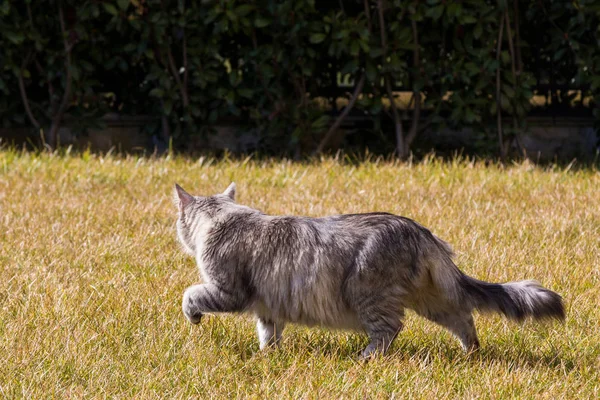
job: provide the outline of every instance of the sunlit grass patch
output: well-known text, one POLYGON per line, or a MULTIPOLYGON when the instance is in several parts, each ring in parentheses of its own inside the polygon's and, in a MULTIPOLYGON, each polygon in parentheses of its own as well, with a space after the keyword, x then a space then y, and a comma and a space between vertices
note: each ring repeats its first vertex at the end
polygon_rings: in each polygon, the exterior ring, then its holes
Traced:
POLYGON ((600 206, 600 175, 597 170, 538 167, 526 162, 505 167, 465 159, 446 162, 432 157, 413 165, 373 159, 362 162, 344 162, 329 158, 301 163, 273 160, 223 160, 205 159, 36 154, 5 150, 0 152, 0 396, 9 398, 84 397, 169 398, 210 397, 385 398, 396 392, 399 397, 435 398, 450 397, 563 397, 594 398, 600 390, 600 310, 600 206), (454 246, 459 266, 470 275, 493 282, 534 278, 565 296, 567 322, 517 325, 498 316, 476 315, 482 350, 468 357, 449 333, 408 312, 405 327, 387 355, 364 365, 355 360, 367 339, 359 334, 298 327, 286 329, 282 347, 259 353, 252 318, 236 316, 207 316, 200 326, 190 326, 180 312, 182 290, 199 280, 194 261, 181 253, 174 231, 176 211, 171 198, 175 181, 196 195, 222 192, 232 180, 238 184, 238 201, 272 214, 320 215, 388 210, 417 220, 454 246))

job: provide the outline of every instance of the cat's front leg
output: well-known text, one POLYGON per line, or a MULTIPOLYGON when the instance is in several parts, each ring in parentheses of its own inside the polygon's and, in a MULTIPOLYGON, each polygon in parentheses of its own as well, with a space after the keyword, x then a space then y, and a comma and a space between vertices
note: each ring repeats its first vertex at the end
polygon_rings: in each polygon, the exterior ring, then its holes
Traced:
POLYGON ((222 289, 213 284, 198 284, 187 288, 183 295, 182 308, 184 314, 189 321, 194 324, 198 324, 203 314, 207 312, 236 312, 243 311, 248 299, 247 295, 241 291, 230 291, 222 289))
POLYGON ((271 319, 267 318, 258 317, 257 324, 257 333, 258 335, 260 348, 261 350, 271 345, 278 345, 281 339, 282 334, 285 324, 281 322, 274 323, 271 319))

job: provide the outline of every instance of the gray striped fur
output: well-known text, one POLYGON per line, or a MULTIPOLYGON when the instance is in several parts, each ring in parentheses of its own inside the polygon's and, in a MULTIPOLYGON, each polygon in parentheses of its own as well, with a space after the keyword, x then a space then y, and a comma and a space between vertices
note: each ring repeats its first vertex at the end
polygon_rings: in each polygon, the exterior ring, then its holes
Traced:
POLYGON ((279 341, 286 323, 365 331, 372 340, 361 356, 366 358, 377 351, 385 352, 402 327, 402 319, 406 308, 445 327, 457 336, 465 350, 475 350, 479 345, 472 315, 473 310, 499 312, 517 321, 528 317, 565 319, 562 297, 532 281, 492 284, 471 278, 462 273, 453 262, 451 247, 422 226, 410 219, 385 213, 351 214, 316 218, 267 215, 257 210, 235 203, 235 184, 231 184, 223 194, 208 197, 192 196, 176 185, 176 200, 179 210, 177 225, 178 237, 185 251, 195 257, 204 283, 189 287, 184 293, 182 306, 185 316, 193 323, 199 323, 203 314, 210 312, 247 312, 255 315, 261 348, 279 341))

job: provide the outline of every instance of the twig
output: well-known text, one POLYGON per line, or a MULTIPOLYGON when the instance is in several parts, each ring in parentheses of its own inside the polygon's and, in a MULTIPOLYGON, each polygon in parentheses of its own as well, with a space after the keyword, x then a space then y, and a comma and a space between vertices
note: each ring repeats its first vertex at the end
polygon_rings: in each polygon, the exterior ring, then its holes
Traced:
MULTIPOLYGON (((254 61, 256 72, 258 76, 266 96, 271 102, 271 103, 275 104, 275 100, 274 98, 269 91, 265 80, 263 74, 259 71, 258 64, 256 61, 254 61)), ((258 50, 258 46, 256 34, 255 29, 252 29, 251 34, 252 32, 251 38, 253 45, 254 51, 258 50)))
POLYGON ((183 65, 184 71, 183 84, 186 91, 187 93, 188 83, 188 69, 187 48, 187 44, 185 32, 185 28, 182 29, 183 33, 183 65))
MULTIPOLYGON (((509 46, 509 50, 511 58, 511 69, 515 85, 519 83, 517 81, 518 77, 515 64, 515 54, 513 42, 512 37, 512 33, 510 21, 510 17, 507 8, 505 11, 505 22, 507 30, 507 38, 509 46)), ((519 135, 519 127, 516 112, 516 110, 513 110, 513 123, 515 138, 520 151, 523 156, 525 156, 526 152, 519 135)))
MULTIPOLYGON (((372 23, 371 18, 369 5, 369 1, 368 0, 364 0, 364 7, 365 13, 367 20, 367 26, 370 33, 372 30, 372 23)), ((379 0, 378 4, 380 5, 381 1, 382 0, 379 0)))
MULTIPOLYGON (((318 145, 316 149, 313 153, 313 155, 317 155, 323 152, 324 148, 331 139, 334 134, 350 112, 354 106, 358 97, 362 91, 365 83, 366 76, 366 72, 363 72, 357 82, 353 93, 347 105, 337 118, 333 125, 329 129, 318 145)), ((371 33, 371 21, 368 0, 364 0, 364 4, 365 14, 367 18, 368 29, 371 33)))
POLYGON ((390 100, 391 107, 394 120, 395 130, 396 145, 396 149, 397 157, 402 158, 404 157, 406 152, 404 137, 403 133, 402 122, 395 103, 395 98, 394 98, 390 80, 388 76, 383 77, 385 81, 386 91, 388 96, 390 100))
POLYGON ((353 108, 356 101, 361 92, 364 85, 366 76, 364 71, 356 84, 354 91, 348 103, 344 109, 322 139, 313 154, 313 155, 317 155, 323 152, 325 147, 332 137, 333 135, 353 108))
POLYGON ((19 88, 20 93, 24 107, 30 121, 38 131, 41 127, 39 123, 32 113, 30 106, 28 97, 25 88, 22 71, 27 67, 30 62, 32 52, 30 51, 26 57, 17 76, 19 88))
POLYGON ((171 70, 174 80, 175 79, 176 83, 179 87, 182 98, 183 105, 187 108, 189 104, 187 93, 187 88, 183 84, 180 77, 176 67, 172 53, 169 47, 167 51, 168 62, 169 67, 171 70))
MULTIPOLYGON (((182 60, 184 72, 183 79, 183 93, 185 93, 184 100, 185 98, 184 105, 186 108, 189 104, 188 93, 187 95, 188 87, 188 71, 187 48, 187 43, 185 31, 185 27, 183 27, 182 30, 183 41, 182 45, 183 47, 182 51, 183 55, 183 62, 182 60)), ((185 1, 181 3, 182 5, 182 13, 185 17, 185 1)))
MULTIPOLYGON (((163 140, 168 141, 171 135, 170 127, 168 119, 166 115, 162 111, 161 115, 161 119, 162 131, 163 140)), ((164 99, 161 99, 161 107, 163 111, 165 108, 164 103, 164 99)))
MULTIPOLYGON (((413 116, 411 126, 405 141, 406 150, 408 151, 411 144, 417 135, 420 116, 421 102, 421 92, 413 89, 414 97, 414 101, 413 116)), ((411 18, 414 45, 415 47, 413 53, 415 72, 415 76, 413 76, 413 84, 418 73, 420 73, 420 55, 418 35, 417 25, 415 20, 411 18)), ((405 158, 408 154, 404 154, 405 158)))
POLYGON ((71 53, 74 43, 69 45, 64 19, 62 4, 63 3, 59 2, 59 18, 65 53, 66 84, 61 103, 56 113, 53 118, 51 128, 49 132, 49 144, 53 149, 57 143, 57 135, 60 124, 67 107, 71 92, 72 82, 71 53))
POLYGON ((503 31, 504 25, 505 15, 503 12, 500 22, 499 32, 497 45, 497 49, 496 60, 498 65, 496 75, 496 85, 497 117, 497 127, 501 158, 502 162, 505 162, 505 152, 503 140, 501 113, 500 71, 500 55, 502 44, 503 31))
MULTIPOLYGON (((51 114, 49 115, 54 115, 57 107, 55 98, 54 97, 55 91, 51 79, 50 79, 46 77, 46 81, 48 85, 48 92, 49 100, 51 107, 51 114)), ((37 59, 34 59, 34 62, 38 71, 38 73, 42 76, 46 76, 46 74, 43 68, 37 59)))
MULTIPOLYGON (((396 106, 391 83, 391 79, 388 72, 384 76, 384 78, 387 95, 390 101, 390 105, 394 121, 396 145, 396 154, 398 158, 403 158, 407 152, 404 136, 401 118, 396 106)), ((383 58, 382 63, 385 63, 387 58, 387 40, 385 28, 384 11, 383 12, 384 7, 383 0, 378 0, 378 13, 380 29, 380 33, 383 52, 382 56, 383 58)))
POLYGON ((519 7, 519 0, 514 0, 515 24, 515 31, 516 51, 517 67, 517 71, 520 75, 522 71, 522 59, 521 55, 520 36, 520 30, 519 7))

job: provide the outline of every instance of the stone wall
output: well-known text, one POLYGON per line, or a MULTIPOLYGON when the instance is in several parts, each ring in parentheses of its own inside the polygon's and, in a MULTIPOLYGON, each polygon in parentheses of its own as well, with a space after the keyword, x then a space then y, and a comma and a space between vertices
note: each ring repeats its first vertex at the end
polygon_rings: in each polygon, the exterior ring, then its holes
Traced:
MULTIPOLYGON (((600 142, 599 132, 594 127, 593 118, 563 118, 557 119, 541 117, 528 119, 529 132, 521 138, 531 160, 570 160, 576 158, 580 160, 593 160, 598 154, 600 142)), ((157 122, 150 117, 121 117, 117 115, 108 115, 105 119, 106 129, 90 129, 85 135, 76 135, 69 127, 68 121, 59 131, 60 146, 71 146, 81 149, 89 147, 97 151, 106 152, 112 149, 124 152, 140 152, 151 153, 155 151, 162 153, 168 148, 168 143, 157 137, 150 137, 143 129, 146 124, 157 122)), ((192 138, 188 148, 193 151, 213 151, 228 150, 235 153, 253 151, 258 145, 258 137, 251 132, 241 132, 237 126, 232 124, 223 124, 215 127, 215 133, 204 138, 199 136, 192 138)), ((473 147, 474 136, 469 129, 457 131, 447 129, 439 132, 426 132, 423 136, 436 147, 456 149, 473 147)), ((9 143, 20 146, 28 142, 39 143, 39 136, 25 128, 8 129, 0 128, 0 137, 3 143, 9 143)), ((352 130, 351 121, 341 129, 352 130)), ((505 126, 510 126, 508 119, 505 126)))

